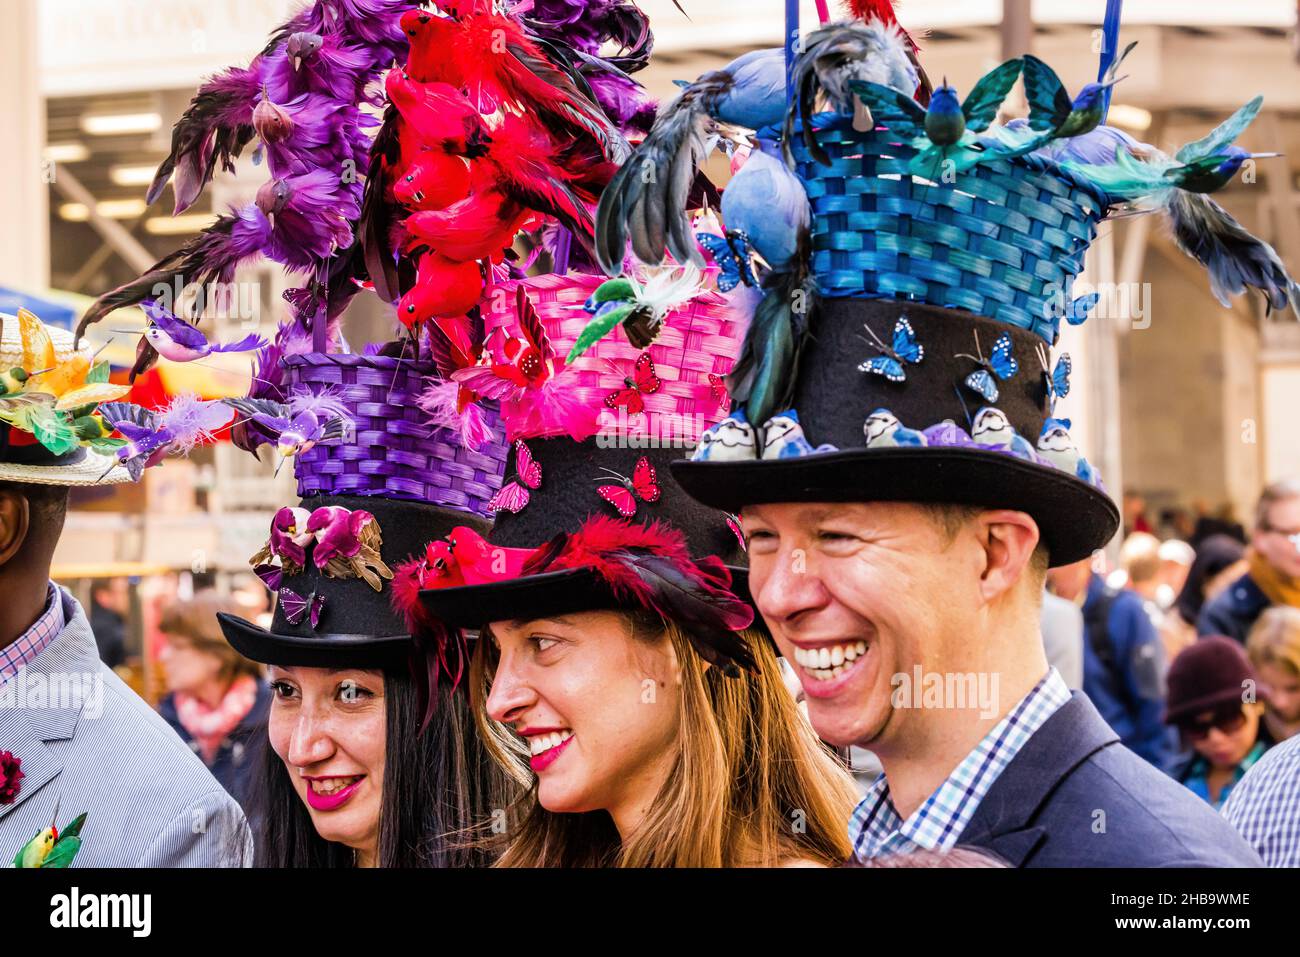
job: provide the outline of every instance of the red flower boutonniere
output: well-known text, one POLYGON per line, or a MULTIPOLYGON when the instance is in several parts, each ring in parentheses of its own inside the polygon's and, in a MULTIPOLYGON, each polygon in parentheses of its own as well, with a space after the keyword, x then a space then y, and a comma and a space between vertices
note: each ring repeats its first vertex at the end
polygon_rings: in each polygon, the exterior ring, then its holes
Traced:
POLYGON ((21 759, 15 756, 10 751, 0 751, 0 804, 8 805, 13 803, 17 796, 21 786, 19 782, 25 776, 21 770, 21 759))

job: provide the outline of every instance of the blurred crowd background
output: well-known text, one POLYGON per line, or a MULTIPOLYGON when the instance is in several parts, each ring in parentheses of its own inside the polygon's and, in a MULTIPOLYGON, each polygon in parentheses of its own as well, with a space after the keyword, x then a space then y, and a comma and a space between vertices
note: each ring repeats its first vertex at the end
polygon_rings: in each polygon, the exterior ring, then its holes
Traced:
MULTIPOLYGON (((1105 223, 1084 277, 1103 293, 1098 321, 1066 330, 1061 345, 1074 357, 1074 389, 1057 410, 1124 505, 1125 534, 1086 564, 1053 572, 1043 620, 1049 654, 1072 686, 1085 688, 1131 746, 1217 803, 1260 749, 1300 728, 1300 598, 1280 584, 1300 574, 1300 487, 1283 480, 1300 475, 1295 409, 1300 407, 1300 324, 1284 322, 1247 298, 1223 308, 1209 293, 1205 276, 1146 217, 1105 223), (1243 702, 1243 681, 1259 691, 1243 702)), ((175 122, 204 75, 250 58, 293 3, 286 0, 5 0, 6 28, 0 35, 0 96, 9 129, 0 159, 0 311, 24 305, 46 321, 71 327, 92 297, 134 276, 207 224, 219 209, 247 200, 263 178, 246 155, 235 175, 220 174, 198 208, 172 219, 170 192, 152 209, 142 199, 175 122)), ((225 607, 249 619, 269 618, 268 596, 246 564, 263 541, 273 509, 295 499, 294 476, 220 442, 147 473, 142 483, 76 492, 53 574, 89 608, 102 657, 166 714, 213 767, 240 765, 239 730, 266 705, 258 676, 223 643, 211 615, 225 607)), ((1300 71, 1296 39, 1300 5, 1292 0, 1240 0, 1232 4, 1129 0, 1123 39, 1140 41, 1112 107, 1110 121, 1165 149, 1197 138, 1255 93, 1266 93, 1265 109, 1241 145, 1288 155, 1262 164, 1216 197, 1300 272, 1300 71)), ((907 0, 899 17, 922 41, 927 67, 963 88, 1003 57, 1032 51, 1052 63, 1072 89, 1091 77, 1103 0, 907 0)), ((653 65, 640 77, 656 96, 750 49, 776 45, 782 33, 780 0, 711 3, 644 0, 657 35, 653 65)), ((210 398, 242 394, 249 384, 246 356, 163 365, 139 379, 132 400, 151 406, 185 390, 210 398)), ((239 314, 211 317, 217 333, 271 327, 279 318, 285 278, 266 266, 241 276, 239 314)), ((91 337, 124 377, 144 318, 126 309, 100 325, 91 337)), ((356 345, 389 337, 394 320, 368 295, 345 317, 344 333, 356 345)))

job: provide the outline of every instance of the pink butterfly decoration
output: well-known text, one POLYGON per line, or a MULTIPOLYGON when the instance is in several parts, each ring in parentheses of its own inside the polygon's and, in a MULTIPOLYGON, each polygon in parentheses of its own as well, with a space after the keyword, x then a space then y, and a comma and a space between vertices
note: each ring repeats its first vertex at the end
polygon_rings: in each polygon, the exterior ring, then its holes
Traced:
POLYGON ((533 458, 527 446, 522 440, 518 440, 515 445, 516 455, 516 479, 509 482, 493 495, 487 506, 490 511, 508 511, 512 513, 519 513, 530 501, 530 489, 535 490, 540 487, 542 476, 541 466, 533 458))
POLYGON ((622 517, 627 518, 634 516, 638 508, 638 499, 651 504, 660 498, 661 490, 657 483, 657 472, 646 456, 642 456, 636 463, 632 479, 612 473, 621 481, 621 485, 606 485, 598 487, 597 492, 608 502, 614 506, 622 517))

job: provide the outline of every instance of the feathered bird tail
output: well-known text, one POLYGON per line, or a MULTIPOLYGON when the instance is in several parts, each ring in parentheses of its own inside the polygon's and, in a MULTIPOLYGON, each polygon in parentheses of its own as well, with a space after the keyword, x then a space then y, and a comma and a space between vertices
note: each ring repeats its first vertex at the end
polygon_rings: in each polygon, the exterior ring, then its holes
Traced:
POLYGON ((1295 315, 1300 319, 1300 289, 1273 248, 1250 233, 1221 206, 1205 195, 1174 190, 1168 205, 1173 237, 1178 247, 1205 267, 1209 274, 1213 294, 1226 307, 1231 305, 1230 297, 1244 292, 1247 287, 1253 287, 1263 293, 1271 309, 1284 309, 1289 305, 1295 315))
POLYGON ((802 348, 810 330, 817 303, 817 292, 814 279, 807 267, 809 236, 804 231, 790 271, 770 274, 764 281, 765 293, 757 305, 738 357, 727 382, 728 388, 738 407, 744 408, 749 421, 759 426, 776 413, 790 407, 793 397, 796 372, 802 348))

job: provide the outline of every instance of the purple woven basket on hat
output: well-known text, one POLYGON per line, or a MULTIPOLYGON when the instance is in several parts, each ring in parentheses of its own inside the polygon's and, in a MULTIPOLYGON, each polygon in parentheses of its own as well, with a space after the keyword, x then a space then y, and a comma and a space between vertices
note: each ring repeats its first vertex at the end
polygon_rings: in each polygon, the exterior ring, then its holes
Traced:
POLYGON ((316 392, 327 388, 341 396, 356 422, 353 441, 321 443, 296 457, 299 496, 322 494, 373 496, 420 501, 490 517, 485 504, 502 484, 508 449, 497 411, 486 407, 484 417, 493 437, 476 452, 465 448, 454 433, 444 428, 432 429, 416 401, 436 373, 432 363, 381 356, 312 353, 288 356, 284 360, 289 387, 304 386, 316 392))

